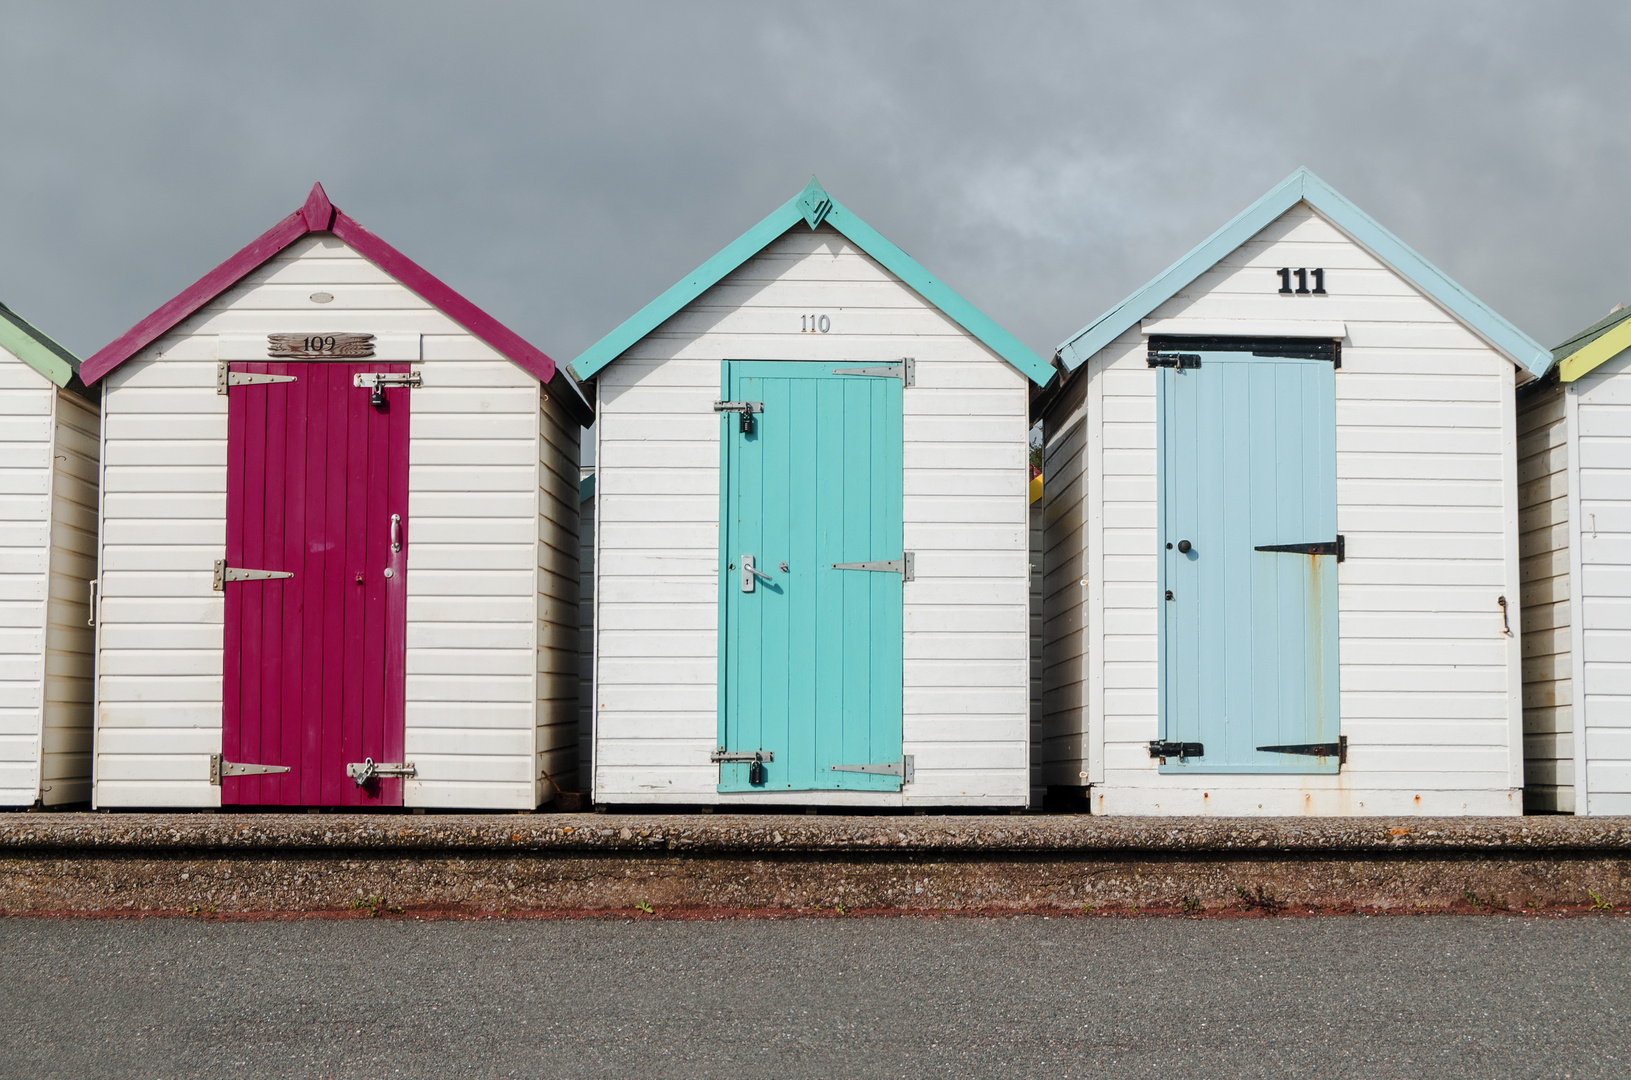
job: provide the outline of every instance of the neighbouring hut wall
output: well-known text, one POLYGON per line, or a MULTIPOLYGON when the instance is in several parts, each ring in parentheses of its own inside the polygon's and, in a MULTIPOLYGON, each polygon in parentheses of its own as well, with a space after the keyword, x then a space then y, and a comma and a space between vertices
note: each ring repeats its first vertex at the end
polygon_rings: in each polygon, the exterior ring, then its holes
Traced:
POLYGON ((411 392, 405 748, 419 775, 404 785, 409 806, 524 809, 536 805, 539 789, 536 749, 539 737, 540 700, 540 391, 537 381, 329 233, 311 235, 291 245, 105 378, 99 651, 95 801, 100 806, 213 806, 221 790, 208 784, 208 756, 221 750, 223 594, 212 590, 212 566, 225 544, 227 398, 216 393, 216 363, 227 353, 252 358, 269 332, 366 331, 416 362, 425 386, 411 392), (332 294, 330 303, 313 303, 312 293, 332 294))
POLYGON ((1572 694, 1570 524, 1569 509, 1569 436, 1565 386, 1553 379, 1519 391, 1517 420, 1523 650, 1523 701, 1526 810, 1572 812, 1576 809, 1572 694))
POLYGON ((8 351, 0 347, 0 806, 30 806, 39 796, 41 743, 45 693, 47 601, 50 590, 51 494, 56 388, 49 380, 8 351))
POLYGON ((827 225, 810 231, 797 225, 598 373, 596 743, 594 796, 597 802, 822 803, 837 805, 1024 805, 1029 791, 1027 430, 1028 395, 1026 378, 827 225), (916 781, 903 793, 842 792, 721 795, 709 754, 717 739, 717 644, 721 420, 713 410, 725 358, 887 362, 916 357, 916 386, 904 391, 904 524, 906 549, 916 552, 916 580, 904 585, 904 753, 915 755, 916 781), (830 333, 800 334, 800 312, 831 312, 830 333))
POLYGON ((1089 699, 1087 599, 1092 584, 1086 569, 1089 553, 1088 498, 1085 463, 1091 429, 1086 412, 1086 378, 1078 378, 1067 384, 1044 416, 1044 493, 1040 504, 1044 515, 1043 660, 1042 740, 1039 750, 1043 784, 1082 788, 1087 786, 1089 717, 1097 711, 1089 699))
POLYGON ((1043 730, 1042 703, 1043 698, 1042 655, 1044 614, 1042 606, 1044 573, 1043 566, 1043 505, 1039 498, 1029 509, 1029 545, 1030 557, 1029 630, 1030 746, 1031 806, 1041 806, 1046 794, 1046 782, 1039 753, 1043 730))
POLYGON ((90 624, 90 582, 95 578, 100 440, 100 405, 72 391, 56 390, 52 471, 49 599, 45 632, 46 655, 41 758, 41 800, 46 806, 85 802, 90 799, 94 652, 95 633, 90 624))
POLYGON ((1087 535, 1091 681, 1102 688, 1102 712, 1090 712, 1091 737, 1103 746, 1093 793, 1094 809, 1112 813, 1519 814, 1522 781, 1520 611, 1513 601, 1507 635, 1497 597, 1519 597, 1514 366, 1501 355, 1309 207, 1300 202, 1152 313, 1173 334, 1186 318, 1216 334, 1219 319, 1274 320, 1290 336, 1297 320, 1346 323, 1341 369, 1336 376, 1338 529, 1346 536, 1347 558, 1339 567, 1341 730, 1349 739, 1349 759, 1339 775, 1251 775, 1159 776, 1146 744, 1158 736, 1157 461, 1157 373, 1146 365, 1146 341, 1136 327, 1087 360, 1088 415, 1103 419, 1088 446, 1087 489, 1102 517, 1087 535), (1282 297, 1261 283, 1285 266, 1325 266, 1329 297, 1282 297))
POLYGON ((1580 653, 1573 669, 1580 676, 1579 713, 1583 723, 1584 801, 1577 796, 1576 811, 1592 814, 1631 814, 1631 352, 1627 350, 1570 385, 1576 404, 1573 426, 1578 460, 1573 466, 1578 493, 1574 500, 1578 560, 1579 628, 1574 640, 1580 653))
MULTIPOLYGON (((591 489, 589 496, 580 502, 579 588, 578 727, 578 791, 591 791, 594 736, 594 698, 593 689, 594 665, 595 557, 595 522, 596 502, 591 489)), ((593 485, 593 476, 586 483, 593 485)))
POLYGON ((535 802, 553 799, 557 788, 543 779, 546 772, 563 791, 582 790, 578 770, 579 738, 581 519, 579 467, 582 428, 548 392, 540 412, 539 463, 539 603, 537 636, 538 722, 537 742, 540 788, 535 802))

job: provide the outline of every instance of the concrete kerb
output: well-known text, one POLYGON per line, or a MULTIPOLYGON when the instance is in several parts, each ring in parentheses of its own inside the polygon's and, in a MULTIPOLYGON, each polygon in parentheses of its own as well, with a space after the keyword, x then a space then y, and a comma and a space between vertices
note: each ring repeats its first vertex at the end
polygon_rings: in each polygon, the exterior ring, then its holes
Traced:
POLYGON ((320 913, 340 911, 477 913, 713 912, 1168 911, 1610 909, 1631 904, 1631 818, 1217 819, 970 816, 868 817, 783 815, 541 814, 534 815, 152 814, 0 814, 0 913, 320 913))

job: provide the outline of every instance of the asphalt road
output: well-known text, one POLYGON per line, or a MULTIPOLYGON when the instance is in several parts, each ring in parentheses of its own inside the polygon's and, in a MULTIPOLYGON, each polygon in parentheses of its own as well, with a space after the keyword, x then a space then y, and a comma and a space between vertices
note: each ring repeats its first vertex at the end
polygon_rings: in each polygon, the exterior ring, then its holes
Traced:
POLYGON ((865 1077, 1414 1077, 1623 1077, 1631 1073, 1631 918, 1403 917, 1224 921, 1091 918, 473 922, 355 921, 238 922, 0 920, 0 1077, 718 1077, 732 1080, 865 1077))

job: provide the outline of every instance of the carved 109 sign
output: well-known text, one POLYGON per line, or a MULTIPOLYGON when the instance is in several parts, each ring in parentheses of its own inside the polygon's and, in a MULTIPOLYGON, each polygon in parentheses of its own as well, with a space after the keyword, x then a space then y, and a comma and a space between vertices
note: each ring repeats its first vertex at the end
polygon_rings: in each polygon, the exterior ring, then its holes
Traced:
POLYGON ((1281 268, 1276 272, 1280 279, 1279 294, 1326 295, 1324 268, 1281 268), (1293 275, 1296 279, 1296 288, 1291 287, 1293 275), (1309 276, 1312 275, 1313 287, 1309 287, 1309 276))

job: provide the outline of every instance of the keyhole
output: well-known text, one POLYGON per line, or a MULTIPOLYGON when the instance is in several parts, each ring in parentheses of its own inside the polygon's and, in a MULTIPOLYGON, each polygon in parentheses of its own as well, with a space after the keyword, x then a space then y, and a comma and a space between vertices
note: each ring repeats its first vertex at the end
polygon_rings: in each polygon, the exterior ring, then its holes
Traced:
POLYGON ((364 583, 363 575, 360 573, 358 573, 355 578, 356 584, 361 585, 364 583))

